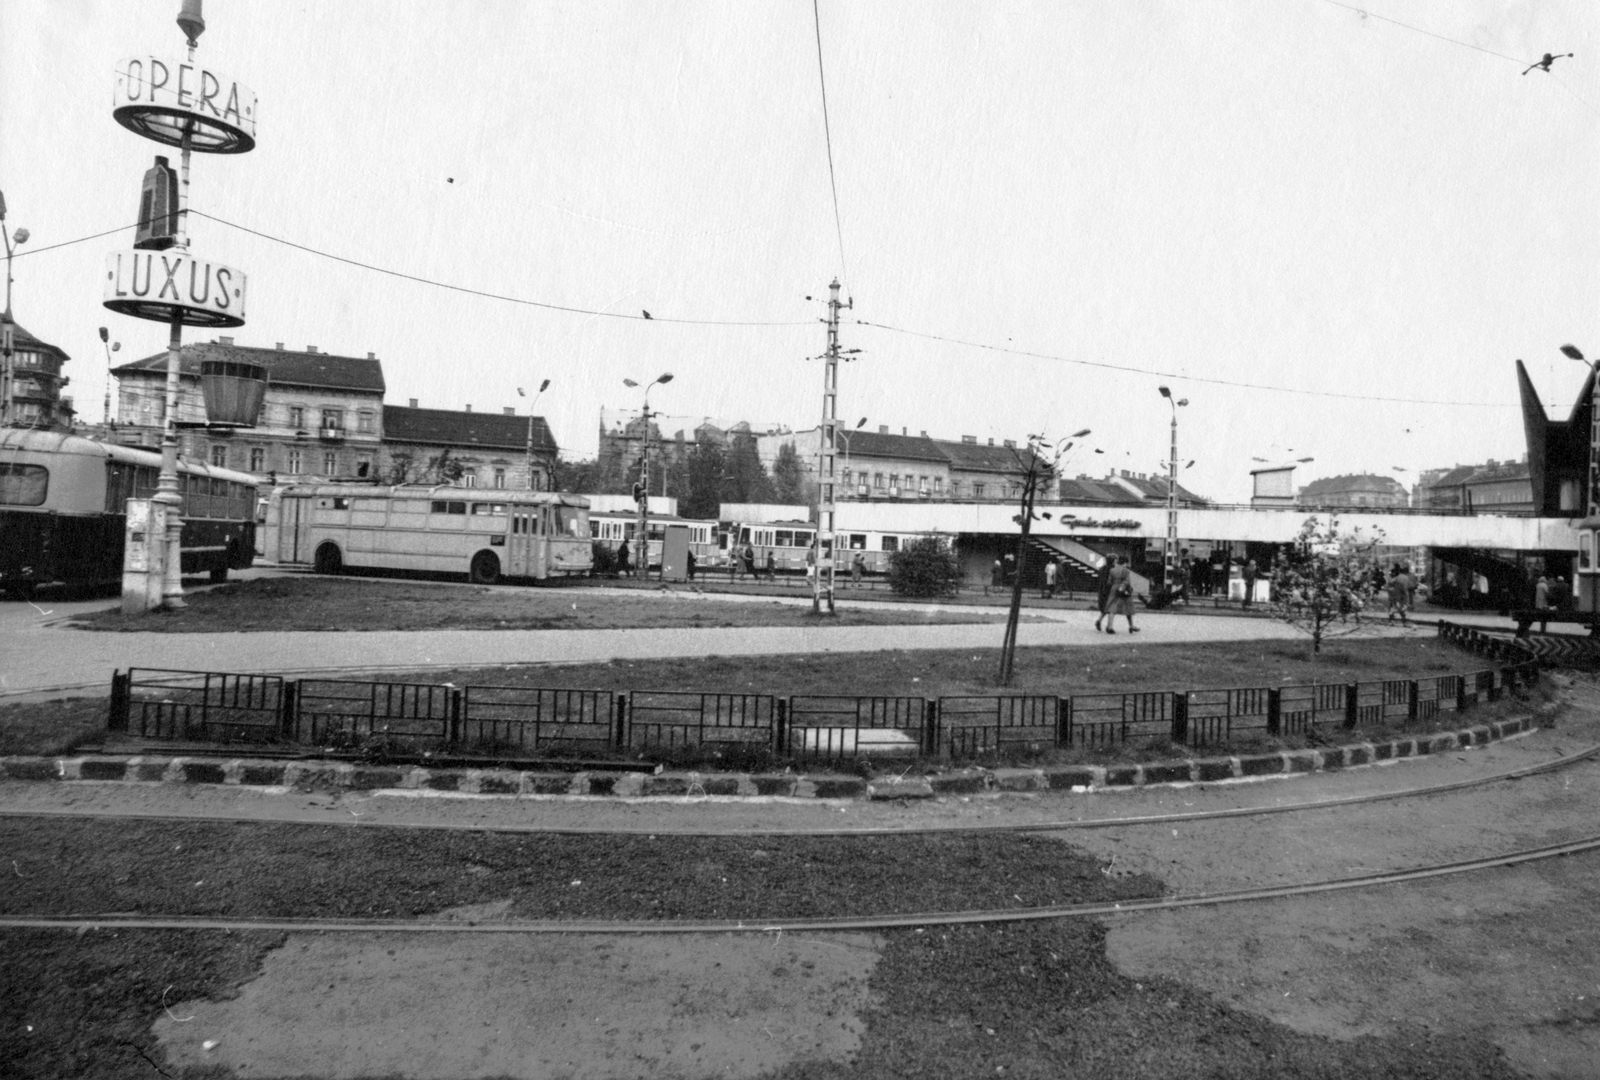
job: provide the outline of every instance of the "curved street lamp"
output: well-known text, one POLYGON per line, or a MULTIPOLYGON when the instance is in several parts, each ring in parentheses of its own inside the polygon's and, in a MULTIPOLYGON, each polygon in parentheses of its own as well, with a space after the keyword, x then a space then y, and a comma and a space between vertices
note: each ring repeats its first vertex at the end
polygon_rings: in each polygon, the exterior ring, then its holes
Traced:
POLYGON ((28 241, 30 234, 26 228, 18 228, 14 234, 6 231, 4 227, 6 211, 3 193, 0 193, 0 238, 4 239, 6 264, 5 275, 5 305, 3 317, 0 321, 0 427, 13 422, 13 386, 12 357, 14 350, 13 318, 11 308, 12 262, 15 246, 20 246, 28 241))
MULTIPOLYGON (((639 480, 635 486, 634 495, 637 506, 636 564, 641 578, 648 578, 648 533, 647 526, 649 479, 650 423, 653 414, 649 407, 648 398, 650 390, 654 385, 670 383, 674 377, 671 373, 664 373, 645 386, 642 413, 644 428, 639 480)), ((629 388, 637 388, 640 384, 634 380, 625 378, 622 383, 629 388)))
MULTIPOLYGON (((537 490, 539 485, 535 483, 536 476, 534 466, 534 424, 535 416, 534 409, 538 399, 551 383, 551 379, 543 379, 530 401, 526 445, 526 465, 528 473, 528 485, 530 490, 537 490)), ((518 386, 517 391, 519 397, 527 396, 522 388, 518 386)))

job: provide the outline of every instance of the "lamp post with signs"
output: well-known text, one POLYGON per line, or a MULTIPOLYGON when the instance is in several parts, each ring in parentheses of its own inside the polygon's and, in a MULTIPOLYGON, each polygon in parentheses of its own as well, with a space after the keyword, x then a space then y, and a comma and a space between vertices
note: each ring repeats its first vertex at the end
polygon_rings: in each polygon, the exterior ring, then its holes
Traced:
POLYGON ((18 228, 14 234, 7 231, 5 224, 6 209, 3 193, 0 193, 0 235, 4 240, 6 265, 5 274, 5 308, 0 320, 0 427, 8 426, 15 421, 13 404, 14 394, 14 375, 12 367, 12 359, 15 347, 11 304, 12 264, 14 245, 19 246, 29 240, 30 234, 26 228, 18 228))
MULTIPOLYGON (((650 427, 653 414, 649 408, 648 397, 650 389, 655 385, 669 383, 673 378, 672 373, 664 373, 645 387, 644 400, 641 415, 644 428, 642 438, 642 449, 639 479, 634 488, 633 493, 637 508, 636 571, 641 579, 648 579, 648 522, 650 427)), ((624 385, 636 389, 640 385, 632 379, 624 379, 624 385)))
MULTIPOLYGON (((1574 575, 1574 599, 1579 610, 1588 611, 1600 610, 1600 504, 1600 358, 1591 365, 1591 406, 1586 497, 1583 506, 1585 517, 1578 523, 1579 543, 1579 556, 1574 575)), ((1590 365, 1579 347, 1566 343, 1559 350, 1569 358, 1590 365)), ((1541 493, 1535 492, 1536 500, 1541 493)))
MULTIPOLYGON (((534 464, 534 440, 535 418, 534 409, 538 399, 551 383, 551 379, 543 379, 530 402, 526 446, 526 465, 528 473, 528 486, 530 490, 537 490, 542 486, 536 482, 536 474, 534 464)), ((517 391, 520 396, 525 396, 523 389, 518 386, 517 391)))
MULTIPOLYGON (((245 153, 255 146, 256 98, 246 86, 194 61, 198 40, 206 28, 199 0, 184 0, 177 22, 187 41, 187 58, 183 61, 143 54, 120 61, 116 70, 114 120, 139 135, 180 150, 180 172, 176 177, 162 156, 146 175, 134 248, 107 255, 103 306, 120 313, 169 325, 162 462, 155 501, 166 509, 159 601, 144 606, 182 607, 181 562, 182 500, 177 469, 181 334, 183 326, 234 327, 244 325, 247 277, 238 269, 194 256, 190 251, 187 216, 191 153, 245 153)), ((132 603, 125 590, 124 610, 132 603)))

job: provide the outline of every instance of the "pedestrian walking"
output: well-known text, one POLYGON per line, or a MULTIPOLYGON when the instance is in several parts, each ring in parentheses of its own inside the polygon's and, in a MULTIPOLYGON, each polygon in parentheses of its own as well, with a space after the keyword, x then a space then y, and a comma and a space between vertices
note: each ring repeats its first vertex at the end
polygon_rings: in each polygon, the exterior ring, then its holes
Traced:
POLYGON ((695 580, 697 565, 697 560, 693 551, 687 552, 687 578, 691 583, 695 580))
POLYGON ((1003 587, 1004 573, 1003 563, 1000 558, 995 559, 991 569, 991 586, 996 589, 1003 587))
POLYGON ((1121 614, 1127 619, 1129 633, 1140 632, 1133 624, 1133 587, 1131 579, 1131 569, 1126 556, 1120 556, 1108 574, 1109 598, 1105 613, 1107 634, 1115 634, 1114 621, 1116 615, 1121 614))
POLYGON ((1046 562, 1044 569, 1044 583, 1042 593, 1042 597, 1046 599, 1053 599, 1055 593, 1058 570, 1057 561, 1053 559, 1046 562))
POLYGON ((1244 567, 1243 572, 1244 595, 1242 607, 1247 610, 1252 607, 1254 598, 1255 586, 1258 575, 1257 565, 1254 559, 1248 559, 1244 567))
POLYGON ((629 555, 629 547, 626 542, 618 547, 616 554, 615 569, 618 576, 625 577, 631 577, 631 567, 629 555))
POLYGON ((1408 623, 1406 610, 1408 595, 1405 578, 1398 565, 1391 568, 1390 576, 1386 587, 1388 600, 1387 620, 1393 622, 1397 613, 1403 625, 1408 623))
POLYGON ((817 552, 816 545, 813 543, 807 550, 805 561, 805 570, 808 583, 814 583, 817 570, 817 552))
MULTIPOLYGON (((1550 598, 1550 583, 1545 574, 1541 573, 1535 585, 1534 594, 1534 606, 1536 610, 1547 611, 1551 609, 1550 598)), ((1540 619, 1541 633, 1547 633, 1548 619, 1540 619)))
POLYGON ((756 575, 755 551, 753 545, 747 543, 744 548, 743 555, 743 560, 745 572, 753 579, 756 575))
POLYGON ((1102 627, 1102 622, 1106 617, 1111 591, 1110 577, 1115 561, 1111 556, 1105 556, 1102 561, 1098 572, 1097 583, 1097 609, 1098 613, 1095 625, 1096 631, 1100 631, 1102 627))

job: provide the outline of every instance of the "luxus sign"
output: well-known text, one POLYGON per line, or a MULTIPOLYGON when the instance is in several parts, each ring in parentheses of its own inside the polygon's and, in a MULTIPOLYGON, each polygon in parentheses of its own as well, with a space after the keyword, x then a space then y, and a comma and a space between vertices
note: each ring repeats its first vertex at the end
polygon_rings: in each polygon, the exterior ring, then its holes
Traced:
POLYGON ((107 255, 103 305, 111 310, 137 317, 167 322, 176 314, 184 325, 206 327, 236 327, 244 324, 247 278, 243 271, 173 249, 165 251, 125 250, 107 255))
POLYGON ((255 147, 256 95, 245 85, 219 72, 193 63, 149 56, 124 59, 117 65, 113 115, 118 123, 157 142, 181 147, 186 130, 189 134, 192 150, 215 153, 244 153, 255 147))

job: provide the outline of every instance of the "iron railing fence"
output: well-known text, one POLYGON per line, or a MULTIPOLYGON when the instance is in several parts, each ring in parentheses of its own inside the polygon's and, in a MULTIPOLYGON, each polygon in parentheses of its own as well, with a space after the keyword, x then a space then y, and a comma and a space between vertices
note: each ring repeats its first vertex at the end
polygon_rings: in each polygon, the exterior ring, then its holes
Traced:
POLYGON ((954 695, 937 698, 885 695, 793 695, 443 685, 135 668, 113 676, 108 729, 153 739, 240 743, 284 743, 335 749, 422 753, 459 751, 497 759, 541 753, 649 753, 750 748, 801 759, 836 760, 871 755, 974 757, 1045 748, 1107 749, 1130 744, 1172 744, 1197 750, 1222 748, 1263 737, 1304 736, 1315 728, 1355 730, 1436 722, 1442 713, 1469 709, 1538 679, 1539 663, 1526 659, 1502 667, 1418 678, 1279 686, 1052 695, 954 695))

